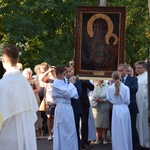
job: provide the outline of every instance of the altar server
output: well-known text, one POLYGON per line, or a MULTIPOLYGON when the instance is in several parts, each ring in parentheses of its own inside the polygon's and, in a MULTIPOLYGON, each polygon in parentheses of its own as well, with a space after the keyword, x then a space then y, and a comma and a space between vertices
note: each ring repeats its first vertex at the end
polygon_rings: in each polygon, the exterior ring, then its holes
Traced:
POLYGON ((52 95, 54 100, 56 104, 55 112, 54 117, 54 133, 53 150, 78 150, 78 143, 76 130, 74 117, 73 110, 71 104, 71 98, 78 99, 78 94, 76 88, 73 84, 75 83, 75 80, 73 78, 67 84, 65 80, 64 81, 65 75, 65 71, 67 70, 63 67, 61 66, 57 66, 59 67, 56 67, 56 71, 57 79, 55 79, 52 88, 52 95))

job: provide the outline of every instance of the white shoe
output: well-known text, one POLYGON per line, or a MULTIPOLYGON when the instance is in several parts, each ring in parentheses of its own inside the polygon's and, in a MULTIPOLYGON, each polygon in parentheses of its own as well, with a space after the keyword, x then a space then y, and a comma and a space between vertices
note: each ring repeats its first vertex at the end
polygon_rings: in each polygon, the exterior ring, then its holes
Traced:
POLYGON ((51 135, 49 136, 48 137, 48 141, 52 140, 53 139, 51 135))
POLYGON ((95 144, 99 144, 101 142, 97 140, 93 143, 95 144))
POLYGON ((105 140, 103 140, 103 144, 107 144, 109 143, 105 140))

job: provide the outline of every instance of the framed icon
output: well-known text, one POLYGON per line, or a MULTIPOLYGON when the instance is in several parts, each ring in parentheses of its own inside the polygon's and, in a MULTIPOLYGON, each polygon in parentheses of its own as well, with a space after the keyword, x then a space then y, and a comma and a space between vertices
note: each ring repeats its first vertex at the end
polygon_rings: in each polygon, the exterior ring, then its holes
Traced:
POLYGON ((74 70, 76 75, 80 77, 91 77, 98 78, 96 77, 106 78, 110 78, 113 71, 117 70, 117 68, 118 64, 123 63, 124 63, 125 57, 125 26, 126 12, 126 8, 124 7, 94 7, 78 6, 76 9, 76 21, 75 44, 75 66, 74 70))

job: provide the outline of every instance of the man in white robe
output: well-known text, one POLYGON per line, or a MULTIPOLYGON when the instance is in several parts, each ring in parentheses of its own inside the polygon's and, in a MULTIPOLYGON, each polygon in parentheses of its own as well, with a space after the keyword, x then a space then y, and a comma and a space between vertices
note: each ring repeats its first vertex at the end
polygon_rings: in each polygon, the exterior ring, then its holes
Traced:
POLYGON ((37 119, 36 112, 38 110, 38 106, 36 101, 35 96, 31 87, 25 78, 20 71, 16 66, 16 65, 18 61, 19 51, 16 46, 8 45, 3 48, 2 53, 2 60, 3 66, 6 70, 5 74, 4 74, 2 79, 0 81, 0 150, 37 150, 36 138, 35 133, 35 127, 34 125, 37 119))
POLYGON ((69 82, 73 82, 68 84, 64 82, 65 72, 65 68, 60 66, 59 65, 56 69, 56 71, 57 79, 55 79, 52 87, 52 95, 56 104, 55 112, 54 117, 54 133, 53 150, 78 150, 78 146, 77 135, 76 130, 74 117, 73 110, 71 104, 71 98, 75 98, 76 99, 78 98, 78 94, 75 86, 72 83, 75 82, 75 80, 69 82))
POLYGON ((140 143, 141 147, 149 148, 149 135, 148 118, 148 81, 147 66, 145 62, 143 61, 139 61, 135 63, 135 65, 136 73, 138 74, 137 79, 138 77, 138 87, 139 85, 138 91, 136 95, 137 103, 139 111, 138 115, 137 116, 137 121, 136 123, 139 136, 140 140, 140 143))

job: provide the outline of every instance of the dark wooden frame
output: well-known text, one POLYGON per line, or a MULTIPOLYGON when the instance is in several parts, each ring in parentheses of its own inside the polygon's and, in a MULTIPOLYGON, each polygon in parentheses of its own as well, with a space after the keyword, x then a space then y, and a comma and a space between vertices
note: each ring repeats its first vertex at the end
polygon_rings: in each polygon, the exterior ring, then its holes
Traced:
POLYGON ((76 21, 75 44, 75 75, 77 75, 80 77, 92 77, 96 78, 99 77, 106 78, 110 78, 113 71, 118 69, 117 68, 118 64, 123 63, 124 63, 125 59, 125 26, 126 12, 126 8, 124 7, 94 7, 78 6, 76 9, 76 21), (100 32, 95 32, 98 30, 100 32), (106 35, 103 37, 104 33, 106 35), (99 37, 101 39, 98 39, 98 35, 99 37), (111 40, 112 38, 112 42, 110 42, 111 40), (99 29, 101 28, 102 30, 99 29))

